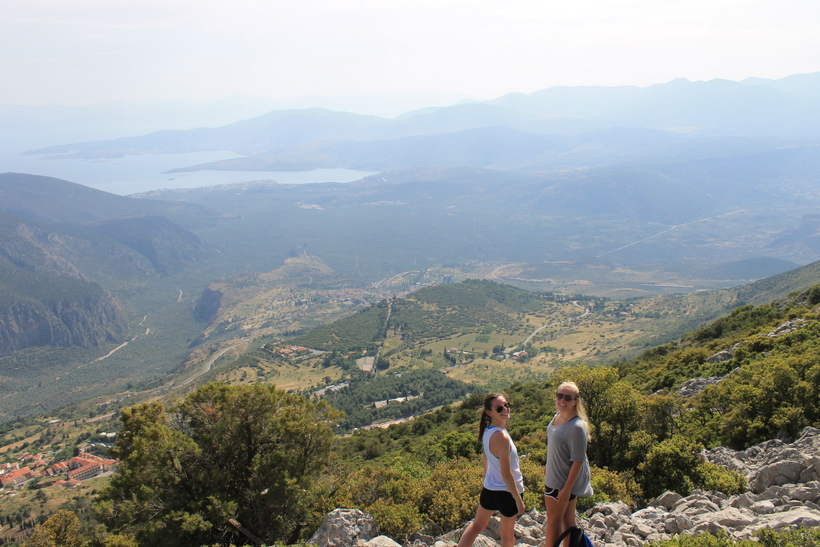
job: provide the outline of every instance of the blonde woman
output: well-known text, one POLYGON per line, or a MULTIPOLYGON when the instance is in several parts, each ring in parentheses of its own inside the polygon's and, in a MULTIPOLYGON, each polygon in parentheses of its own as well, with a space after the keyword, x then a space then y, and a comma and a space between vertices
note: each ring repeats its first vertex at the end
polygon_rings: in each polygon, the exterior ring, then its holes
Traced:
POLYGON ((555 396, 555 404, 557 412, 547 427, 547 460, 545 470, 545 504, 547 516, 546 537, 546 547, 553 547, 554 543, 564 530, 576 525, 576 512, 577 496, 592 496, 592 489, 590 483, 590 470, 586 453, 588 437, 588 423, 586 414, 577 385, 572 382, 565 382, 558 386, 555 396))
POLYGON ((484 445, 483 460, 485 475, 484 483, 480 496, 480 502, 474 519, 464 532, 458 543, 458 547, 470 547, 478 536, 487 526, 492 516, 497 511, 502 515, 499 532, 501 537, 501 547, 514 547, 514 527, 517 517, 525 512, 525 507, 521 496, 524 490, 523 477, 521 472, 516 448, 506 429, 506 424, 511 415, 511 407, 505 396, 500 393, 490 393, 485 398, 479 426, 479 439, 484 445))

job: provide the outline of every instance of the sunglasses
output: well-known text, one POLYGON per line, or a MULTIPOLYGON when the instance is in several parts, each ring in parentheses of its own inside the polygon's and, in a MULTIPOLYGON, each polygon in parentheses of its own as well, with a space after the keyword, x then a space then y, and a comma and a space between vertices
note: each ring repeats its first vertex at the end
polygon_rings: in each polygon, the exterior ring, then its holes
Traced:
POLYGON ((509 402, 506 403, 495 408, 495 411, 498 413, 502 413, 505 408, 509 410, 510 408, 511 410, 511 406, 509 402))
POLYGON ((571 402, 577 398, 572 395, 558 392, 555 396, 557 400, 558 399, 563 399, 568 402, 571 402))

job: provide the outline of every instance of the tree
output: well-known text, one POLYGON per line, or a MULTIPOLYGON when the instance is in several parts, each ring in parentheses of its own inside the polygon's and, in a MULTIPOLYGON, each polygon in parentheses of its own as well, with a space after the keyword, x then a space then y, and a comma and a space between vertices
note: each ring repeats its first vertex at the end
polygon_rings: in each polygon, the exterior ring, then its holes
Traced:
POLYGON ((97 506, 98 515, 113 531, 133 533, 141 545, 161 546, 240 545, 245 539, 228 520, 234 520, 269 544, 278 541, 295 542, 309 514, 317 477, 326 464, 334 437, 332 429, 341 415, 323 402, 313 404, 303 397, 262 385, 232 387, 222 383, 211 383, 197 390, 175 407, 166 409, 158 403, 143 404, 122 412, 123 428, 115 452, 121 458, 119 471, 97 506))
POLYGON ((72 511, 60 510, 41 525, 37 527, 25 543, 23 547, 82 547, 84 542, 80 534, 81 526, 79 519, 72 511))
POLYGON ((654 497, 668 490, 687 496, 696 488, 718 490, 730 495, 743 492, 747 480, 738 473, 705 461, 699 456, 704 447, 698 442, 681 435, 675 435, 653 446, 648 453, 645 461, 638 466, 639 475, 638 479, 646 496, 654 497))

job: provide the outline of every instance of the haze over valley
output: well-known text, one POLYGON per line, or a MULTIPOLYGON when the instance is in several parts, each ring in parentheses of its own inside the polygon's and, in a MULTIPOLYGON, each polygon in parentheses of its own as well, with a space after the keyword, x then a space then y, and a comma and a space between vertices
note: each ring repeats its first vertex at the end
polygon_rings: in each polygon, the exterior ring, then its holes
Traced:
MULTIPOLYGON (((196 188, 151 189, 125 197, 84 186, 82 181, 9 173, 0 176, 6 306, 3 325, 4 416, 46 411, 97 394, 145 384, 164 385, 166 373, 181 372, 178 383, 221 348, 304 333, 383 300, 407 295, 425 286, 482 278, 539 292, 635 300, 737 286, 813 263, 820 252, 818 205, 820 73, 773 80, 690 82, 679 80, 649 87, 554 88, 530 94, 509 94, 495 100, 416 110, 391 118, 320 109, 281 110, 218 127, 164 131, 113 139, 53 145, 25 151, 52 164, 197 153, 233 153, 237 159, 175 167, 175 173, 230 172, 241 182, 196 188), (353 168, 368 176, 348 182, 288 184, 263 176, 270 171, 353 168), (70 283, 80 283, 96 305, 112 310, 101 315, 88 303, 66 302, 70 283), (50 290, 29 288, 46 282, 50 290)), ((634 340, 609 355, 618 359, 641 349, 634 340)), ((659 341, 682 333, 679 325, 644 338, 659 341)), ((699 317, 705 321, 743 302, 727 303, 699 317)), ((292 384, 301 389, 317 379, 292 384)))

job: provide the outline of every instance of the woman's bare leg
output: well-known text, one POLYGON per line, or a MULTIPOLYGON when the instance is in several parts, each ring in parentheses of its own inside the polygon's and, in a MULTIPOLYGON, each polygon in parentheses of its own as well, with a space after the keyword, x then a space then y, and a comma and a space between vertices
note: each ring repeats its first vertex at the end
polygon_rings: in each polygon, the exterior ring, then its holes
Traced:
POLYGON ((458 543, 458 547, 470 547, 481 532, 485 530, 494 512, 479 506, 476 513, 476 516, 464 532, 458 543))
POLYGON ((575 500, 567 504, 558 503, 555 499, 549 496, 545 496, 546 519, 547 518, 545 534, 545 547, 553 547, 555 542, 560 535, 566 529, 567 515, 570 505, 573 509, 572 518, 574 522, 574 514, 575 500))
POLYGON ((500 528, 499 531, 500 535, 501 547, 515 547, 514 527, 518 516, 508 517, 501 516, 500 528))

